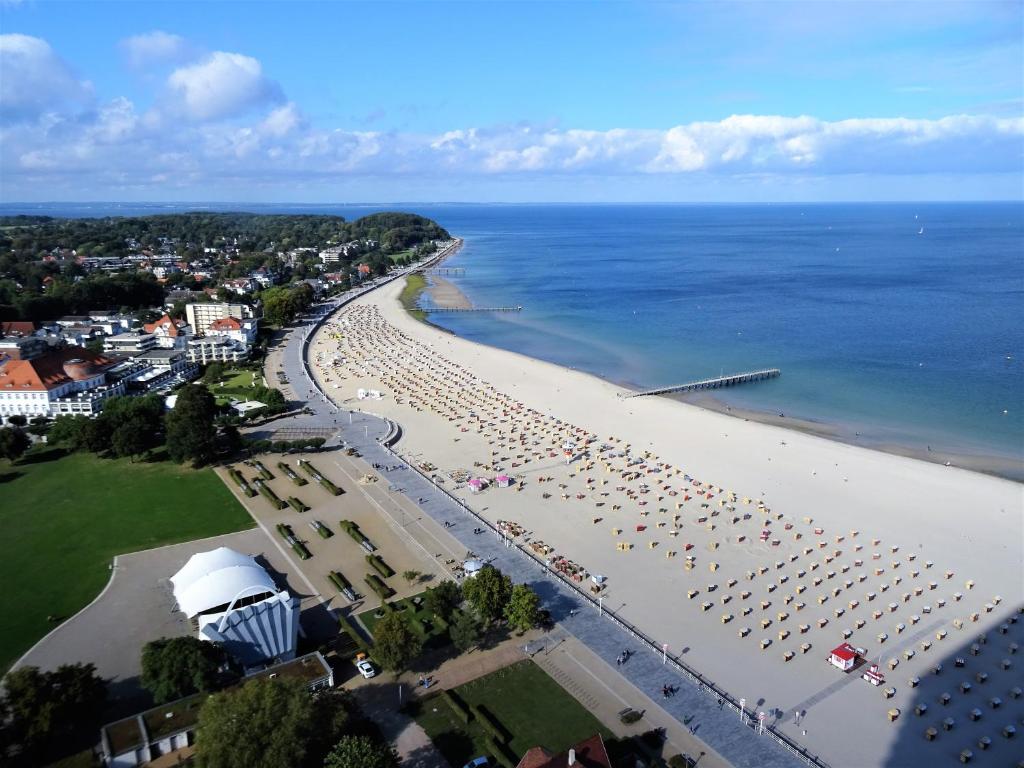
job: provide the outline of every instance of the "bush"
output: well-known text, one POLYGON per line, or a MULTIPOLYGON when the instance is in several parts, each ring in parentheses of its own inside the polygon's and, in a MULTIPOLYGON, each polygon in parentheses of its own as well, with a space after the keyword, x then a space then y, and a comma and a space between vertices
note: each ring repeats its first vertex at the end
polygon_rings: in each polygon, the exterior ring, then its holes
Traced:
POLYGON ((468 707, 458 694, 453 691, 446 690, 441 692, 441 697, 460 721, 464 724, 468 724, 472 718, 471 712, 468 707))
POLYGON ((290 526, 280 522, 276 527, 279 534, 285 539, 300 558, 304 560, 310 558, 311 554, 303 543, 296 538, 290 526))
POLYGON ((312 555, 307 548, 301 541, 294 540, 291 545, 296 554, 303 560, 309 559, 312 555))
POLYGON ((232 467, 227 470, 229 475, 247 497, 254 497, 256 493, 244 478, 239 471, 232 467))
POLYGON ((329 492, 336 496, 341 495, 342 490, 335 485, 318 471, 306 460, 299 460, 300 467, 318 483, 329 492))
POLYGON ((340 592, 351 588, 351 583, 345 578, 343 574, 337 571, 331 571, 328 575, 329 580, 337 587, 340 592))
POLYGON ((510 740, 511 736, 501 723, 497 719, 483 704, 478 704, 473 707, 473 711, 477 720, 486 731, 497 741, 501 744, 505 744, 510 740))
POLYGON ((270 473, 268 469, 261 462, 257 460, 254 464, 260 475, 263 480, 267 481, 272 480, 274 476, 270 473))
POLYGON ((681 754, 677 754, 669 758, 668 763, 669 768, 692 768, 693 764, 693 760, 681 754))
POLYGON ((366 560, 374 570, 384 578, 388 578, 394 575, 395 571, 389 566, 376 554, 366 555, 366 560))
POLYGON ((311 508, 296 497, 288 497, 287 502, 290 506, 298 512, 301 513, 308 511, 311 508))
POLYGON ((382 599, 388 599, 396 592, 387 585, 375 574, 367 574, 363 579, 373 591, 382 599))
POLYGON ((642 718, 642 714, 638 711, 632 709, 620 715, 620 722, 627 725, 636 723, 642 718))
POLYGON ((264 481, 256 480, 257 486, 261 495, 263 495, 274 508, 280 510, 284 509, 288 505, 280 499, 268 485, 264 481))
POLYGON ((368 541, 361 531, 356 523, 346 520, 339 521, 339 526, 344 530, 361 546, 368 541))
POLYGON ((288 465, 283 462, 278 462, 277 465, 278 469, 296 485, 301 486, 307 485, 308 481, 294 472, 288 465))
POLYGON ((502 768, 515 768, 519 761, 510 753, 509 747, 498 740, 488 736, 485 742, 488 749, 502 768))
POLYGON ((320 522, 316 520, 316 528, 317 532, 321 537, 325 539, 329 538, 334 535, 333 532, 320 522))
POLYGON ((355 628, 348 618, 340 614, 338 618, 341 629, 346 633, 361 652, 370 655, 371 649, 362 636, 355 628))

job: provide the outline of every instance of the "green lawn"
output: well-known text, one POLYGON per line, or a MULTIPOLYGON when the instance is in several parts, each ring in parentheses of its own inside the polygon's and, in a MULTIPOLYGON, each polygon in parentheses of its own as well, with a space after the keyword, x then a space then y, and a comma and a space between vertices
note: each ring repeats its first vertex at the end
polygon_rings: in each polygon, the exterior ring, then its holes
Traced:
POLYGON ((5 585, 0 595, 0 671, 5 671, 23 652, 55 626, 46 620, 48 615, 68 617, 90 602, 102 589, 110 578, 108 566, 114 555, 246 529, 255 523, 211 469, 196 471, 167 462, 130 464, 128 460, 103 460, 91 454, 78 453, 47 461, 12 465, 0 460, 0 584, 5 585))
MULTIPOLYGON (((389 603, 404 616, 413 632, 423 640, 425 650, 442 647, 449 644, 448 625, 436 619, 431 611, 426 608, 425 601, 417 609, 412 602, 413 597, 423 597, 425 593, 419 595, 393 601, 389 603)), ((378 609, 373 609, 361 613, 357 617, 372 637, 378 619, 375 615, 378 609)), ((397 574, 391 579, 397 579, 401 577, 397 574)))
MULTIPOLYGON (((253 383, 253 371, 242 369, 228 369, 217 384, 207 386, 216 399, 219 406, 228 403, 233 399, 248 400, 254 388, 253 383)), ((260 387, 263 383, 262 375, 256 371, 256 385, 260 387)))
MULTIPOLYGON (((509 745, 510 751, 520 757, 532 746, 543 746, 557 753, 598 732, 606 739, 611 737, 610 732, 576 700, 532 661, 524 660, 459 687, 454 691, 471 707, 482 703, 512 735, 509 745)), ((423 701, 416 719, 452 766, 460 766, 475 757, 488 754, 485 732, 474 719, 467 726, 460 722, 440 697, 432 697, 423 701)))
POLYGON ((427 286, 425 277, 422 274, 414 273, 407 276, 405 284, 399 296, 399 301, 408 312, 415 318, 422 321, 426 319, 426 312, 417 308, 417 304, 420 296, 427 286))

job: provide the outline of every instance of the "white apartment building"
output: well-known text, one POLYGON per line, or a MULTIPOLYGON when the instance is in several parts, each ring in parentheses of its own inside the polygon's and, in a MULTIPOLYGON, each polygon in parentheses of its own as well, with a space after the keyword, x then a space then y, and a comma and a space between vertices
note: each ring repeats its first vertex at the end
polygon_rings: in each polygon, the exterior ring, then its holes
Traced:
POLYGON ((224 336, 207 336, 193 338, 188 341, 186 351, 188 361, 193 363, 206 364, 212 362, 238 362, 248 359, 250 352, 249 346, 243 343, 224 336))
POLYGON ((218 320, 230 317, 241 319, 251 319, 256 317, 252 306, 244 304, 214 303, 188 303, 186 307, 186 319, 196 335, 204 335, 211 324, 218 320))

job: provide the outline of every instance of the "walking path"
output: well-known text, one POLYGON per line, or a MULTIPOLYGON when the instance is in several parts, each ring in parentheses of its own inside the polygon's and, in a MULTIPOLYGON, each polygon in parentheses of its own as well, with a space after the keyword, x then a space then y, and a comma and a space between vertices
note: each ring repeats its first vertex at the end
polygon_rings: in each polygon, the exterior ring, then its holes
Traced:
MULTIPOLYGON (((780 768, 808 762, 780 745, 775 739, 742 725, 736 712, 721 706, 703 685, 699 687, 663 663, 661 654, 653 653, 642 639, 610 619, 607 613, 591 607, 572 589, 498 535, 475 535, 472 530, 485 523, 411 467, 384 444, 398 433, 396 424, 369 414, 343 411, 323 394, 310 378, 306 363, 310 335, 320 323, 314 322, 289 334, 284 347, 273 354, 274 365, 285 371, 295 396, 306 400, 308 406, 326 423, 339 423, 345 442, 358 450, 366 462, 384 467, 379 474, 411 500, 418 499, 418 508, 438 522, 455 523, 445 530, 465 547, 507 573, 514 582, 531 584, 561 626, 608 666, 625 651, 632 653, 630 660, 616 671, 640 692, 659 696, 664 683, 674 679, 678 692, 659 707, 738 768, 780 768)), ((319 317, 324 319, 352 297, 332 301, 318 308, 319 317)))

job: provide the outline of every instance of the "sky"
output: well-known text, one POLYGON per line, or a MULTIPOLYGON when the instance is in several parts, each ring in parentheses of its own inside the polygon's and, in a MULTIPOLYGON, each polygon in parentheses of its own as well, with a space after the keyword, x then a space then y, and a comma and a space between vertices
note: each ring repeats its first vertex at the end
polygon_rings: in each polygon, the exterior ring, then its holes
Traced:
POLYGON ((646 202, 978 200, 1024 199, 1024 2, 918 0, 841 2, 484 2, 59 2, 0 0, 0 202, 75 201, 375 202, 646 202))

